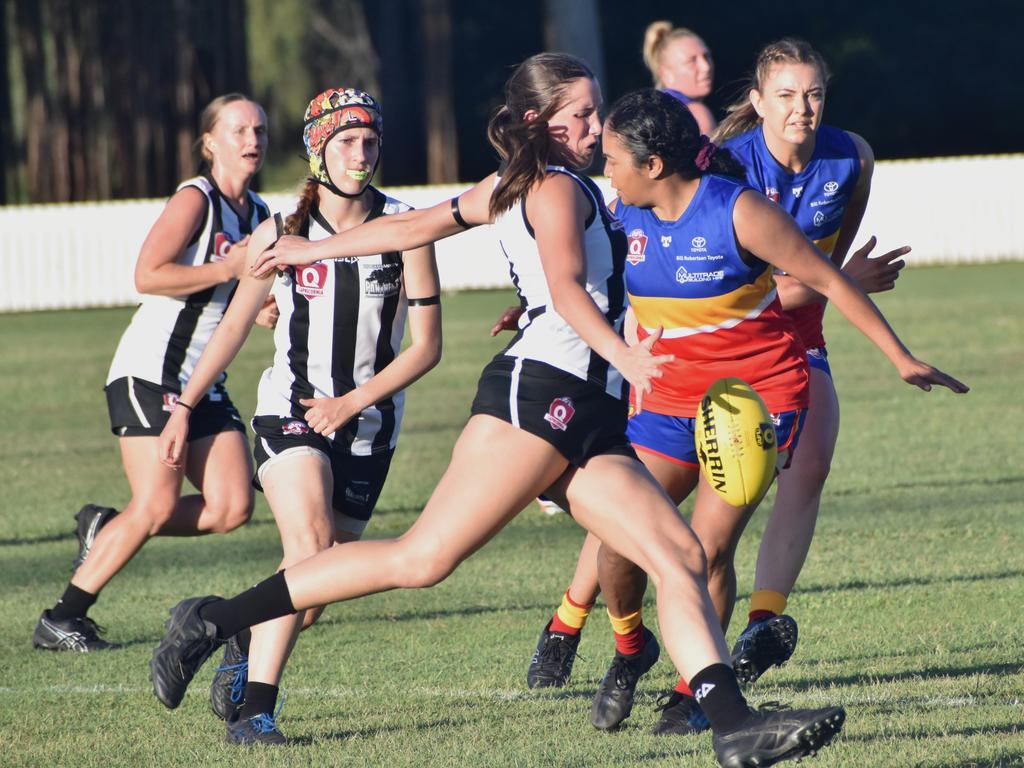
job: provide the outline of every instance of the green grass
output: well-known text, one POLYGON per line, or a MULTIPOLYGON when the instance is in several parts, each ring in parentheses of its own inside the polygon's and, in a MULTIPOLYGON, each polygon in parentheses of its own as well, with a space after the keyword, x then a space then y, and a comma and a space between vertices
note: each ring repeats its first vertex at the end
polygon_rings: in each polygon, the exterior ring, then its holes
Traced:
MULTIPOLYGON (((273 571, 280 554, 275 528, 262 497, 252 524, 228 536, 153 540, 110 586, 92 612, 124 650, 85 656, 34 652, 29 642, 38 613, 60 596, 75 549, 71 515, 86 500, 121 506, 128 498, 114 439, 108 432, 101 385, 128 310, 0 315, 0 399, 6 410, 0 446, 0 764, 8 766, 250 765, 714 765, 708 737, 649 737, 657 694, 674 681, 666 658, 644 680, 633 716, 619 734, 599 734, 589 726, 589 702, 612 650, 607 621, 595 613, 570 687, 561 692, 527 693, 523 676, 536 636, 568 581, 581 533, 569 519, 528 511, 442 585, 432 590, 386 594, 331 607, 318 627, 303 635, 286 675, 282 727, 294 744, 279 751, 242 753, 221 743, 223 727, 209 712, 205 698, 213 664, 206 666, 179 710, 167 713, 149 693, 147 662, 168 607, 183 596, 209 592, 234 593, 273 571)), ((815 542, 790 609, 801 623, 801 643, 793 660, 750 690, 754 703, 781 700, 801 705, 841 702, 849 711, 845 735, 814 762, 820 766, 1007 766, 1024 764, 1024 685, 1018 616, 1024 600, 1024 470, 1022 466, 1024 334, 1019 295, 1024 265, 912 269, 880 304, 915 353, 973 385, 968 396, 918 392, 900 383, 886 360, 830 310, 827 330, 843 412, 843 431, 815 542)), ((466 418, 478 372, 499 346, 486 331, 510 295, 493 291, 445 297, 445 361, 410 391, 402 441, 369 535, 392 536, 409 526, 446 464, 452 443, 466 418)), ((270 336, 258 329, 231 371, 230 390, 244 414, 252 411, 257 374, 269 359, 270 336)), ((742 615, 765 510, 758 512, 739 551, 742 615)))

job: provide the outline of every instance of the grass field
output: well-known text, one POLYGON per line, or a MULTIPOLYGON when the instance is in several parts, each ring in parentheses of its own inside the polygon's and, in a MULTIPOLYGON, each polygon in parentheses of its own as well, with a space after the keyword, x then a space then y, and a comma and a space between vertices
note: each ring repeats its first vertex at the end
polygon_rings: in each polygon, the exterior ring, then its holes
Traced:
MULTIPOLYGON (((186 595, 236 592, 272 572, 280 556, 275 527, 261 497, 252 524, 228 536, 153 540, 109 587, 91 613, 125 649, 101 655, 37 653, 29 643, 36 618, 61 594, 75 550, 72 515, 85 500, 121 506, 128 496, 99 390, 128 309, 0 316, 0 403, 4 404, 0 465, 0 766, 273 765, 561 766, 714 764, 709 737, 661 738, 649 736, 657 694, 675 680, 666 657, 644 679, 635 713, 618 734, 597 733, 589 726, 589 702, 613 649, 607 620, 594 612, 570 688, 560 692, 528 693, 524 671, 538 633, 566 586, 581 534, 571 520, 528 510, 444 584, 432 590, 385 594, 330 608, 319 625, 303 635, 283 683, 288 692, 280 723, 293 744, 277 751, 239 751, 222 743, 223 727, 208 710, 206 692, 214 664, 206 666, 179 710, 167 713, 150 694, 147 663, 169 606, 186 595)), ((916 354, 970 383, 971 394, 923 393, 902 384, 884 358, 829 310, 828 331, 844 426, 815 544, 789 609, 801 623, 801 642, 792 663, 765 676, 749 693, 753 702, 841 703, 849 710, 845 736, 814 761, 818 766, 1024 766, 1024 672, 1018 619, 1024 600, 1024 409, 1019 398, 1024 371, 1024 325, 1019 294, 1024 265, 912 269, 880 304, 916 354)), ((397 535, 411 523, 441 473, 467 413, 479 369, 499 346, 486 331, 509 294, 483 291, 445 298, 445 357, 440 367, 411 390, 401 445, 369 536, 397 535)), ((231 393, 245 415, 252 414, 257 373, 269 361, 270 335, 258 329, 231 371, 231 393)), ((739 552, 741 617, 765 510, 752 523, 739 552)))

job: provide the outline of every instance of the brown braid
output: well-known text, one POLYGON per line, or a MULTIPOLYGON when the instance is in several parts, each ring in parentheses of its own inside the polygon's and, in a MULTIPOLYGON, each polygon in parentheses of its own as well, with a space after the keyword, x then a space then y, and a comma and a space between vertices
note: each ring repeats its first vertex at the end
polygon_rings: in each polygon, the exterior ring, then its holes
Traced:
POLYGON ((308 178, 301 191, 295 211, 286 218, 284 228, 285 234, 298 234, 309 215, 311 209, 319 194, 319 184, 314 178, 308 178))

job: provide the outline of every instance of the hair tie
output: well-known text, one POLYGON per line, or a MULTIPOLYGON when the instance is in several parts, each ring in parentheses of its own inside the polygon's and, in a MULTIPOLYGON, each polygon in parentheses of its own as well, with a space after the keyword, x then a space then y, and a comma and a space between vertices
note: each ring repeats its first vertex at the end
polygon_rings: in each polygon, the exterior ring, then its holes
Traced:
POLYGON ((706 172, 710 167, 714 156, 719 148, 714 144, 707 135, 701 134, 699 141, 699 148, 694 161, 695 165, 700 172, 706 172))

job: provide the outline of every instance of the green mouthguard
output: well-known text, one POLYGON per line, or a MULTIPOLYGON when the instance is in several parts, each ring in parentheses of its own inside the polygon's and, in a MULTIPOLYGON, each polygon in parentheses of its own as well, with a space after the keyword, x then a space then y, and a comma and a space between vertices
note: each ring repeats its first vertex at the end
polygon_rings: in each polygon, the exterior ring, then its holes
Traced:
POLYGON ((346 175, 353 179, 357 181, 362 181, 366 180, 369 176, 369 172, 362 170, 346 170, 346 175))

